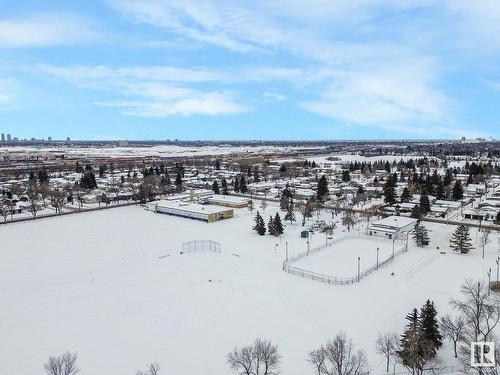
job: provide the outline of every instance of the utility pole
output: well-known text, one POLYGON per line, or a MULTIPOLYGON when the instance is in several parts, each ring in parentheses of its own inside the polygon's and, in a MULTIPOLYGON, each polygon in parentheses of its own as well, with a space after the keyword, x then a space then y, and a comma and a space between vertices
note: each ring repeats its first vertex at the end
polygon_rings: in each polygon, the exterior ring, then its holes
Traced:
POLYGON ((376 266, 377 271, 379 268, 379 248, 378 246, 376 250, 377 251, 376 266))
POLYGON ((286 242, 286 261, 288 261, 288 242, 286 242))

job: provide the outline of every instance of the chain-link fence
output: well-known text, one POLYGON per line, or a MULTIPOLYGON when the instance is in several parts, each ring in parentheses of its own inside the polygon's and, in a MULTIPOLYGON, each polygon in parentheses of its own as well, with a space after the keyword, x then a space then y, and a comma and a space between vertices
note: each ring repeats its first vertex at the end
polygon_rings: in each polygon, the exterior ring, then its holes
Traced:
MULTIPOLYGON (((283 270, 291 274, 317 281, 329 284, 341 285, 352 284, 358 282, 369 274, 390 263, 395 259, 395 257, 407 251, 407 247, 405 243, 401 243, 391 256, 385 260, 373 265, 357 274, 349 277, 338 277, 314 272, 294 266, 293 263, 304 257, 320 251, 344 239, 342 237, 337 241, 333 241, 330 243, 321 245, 310 249, 310 250, 300 253, 295 256, 291 257, 283 262, 283 270)), ((364 234, 359 236, 365 236, 364 234)))

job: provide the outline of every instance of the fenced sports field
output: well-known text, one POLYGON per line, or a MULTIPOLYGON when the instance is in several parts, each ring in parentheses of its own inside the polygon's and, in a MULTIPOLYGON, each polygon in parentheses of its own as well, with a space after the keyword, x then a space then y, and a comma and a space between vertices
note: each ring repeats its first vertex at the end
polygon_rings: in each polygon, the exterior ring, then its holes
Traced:
POLYGON ((407 248, 405 240, 392 240, 374 237, 359 233, 342 237, 327 244, 321 245, 289 258, 283 262, 283 270, 294 275, 325 283, 339 285, 352 284, 360 281, 366 276, 390 263, 399 255, 405 252, 407 248))

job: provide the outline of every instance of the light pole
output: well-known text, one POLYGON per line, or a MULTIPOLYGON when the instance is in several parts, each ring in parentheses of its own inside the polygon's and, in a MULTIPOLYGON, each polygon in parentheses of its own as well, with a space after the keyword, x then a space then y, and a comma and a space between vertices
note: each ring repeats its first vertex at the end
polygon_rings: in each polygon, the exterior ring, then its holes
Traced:
POLYGON ((360 258, 358 255, 358 266, 357 281, 358 283, 360 280, 360 258))
POLYGON ((286 242, 286 261, 288 261, 288 242, 286 242))
POLYGON ((498 284, 499 280, 499 273, 500 261, 500 257, 497 257, 496 262, 497 268, 497 272, 496 281, 498 284))
POLYGON ((487 274, 488 274, 488 281, 489 279, 488 286, 488 296, 490 295, 490 291, 491 275, 491 268, 490 268, 487 274))
POLYGON ((379 247, 377 247, 376 252, 377 252, 376 263, 376 268, 378 271, 379 267, 379 247))
POLYGON ((394 250, 395 244, 395 238, 393 234, 392 239, 392 260, 394 260, 395 254, 395 248, 394 250))
POLYGON ((275 255, 277 252, 278 242, 277 244, 276 242, 275 247, 275 255))

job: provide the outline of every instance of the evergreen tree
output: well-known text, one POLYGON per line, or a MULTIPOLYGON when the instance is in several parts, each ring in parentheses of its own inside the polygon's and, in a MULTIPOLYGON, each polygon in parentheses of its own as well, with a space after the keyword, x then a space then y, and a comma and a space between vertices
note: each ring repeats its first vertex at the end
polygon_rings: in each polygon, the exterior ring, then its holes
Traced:
POLYGON ((430 203, 429 198, 426 192, 423 192, 420 197, 420 204, 419 202, 420 209, 422 216, 425 216, 429 211, 430 213, 430 203))
POLYGON ((324 175, 319 179, 317 187, 317 197, 321 199, 322 199, 326 198, 329 192, 328 187, 328 183, 325 175, 324 175))
POLYGON ((499 211, 496 216, 496 224, 500 224, 500 211, 499 211))
POLYGON ((262 236, 263 235, 266 233, 266 228, 263 219, 258 211, 257 210, 256 218, 255 216, 254 223, 255 223, 253 229, 254 230, 260 235, 262 236))
POLYGON ((436 198, 440 200, 445 198, 445 191, 443 183, 441 181, 437 184, 436 189, 436 198))
POLYGON ((444 187, 445 186, 447 186, 451 184, 453 178, 453 174, 451 170, 452 169, 447 169, 446 172, 445 176, 443 180, 444 187))
POLYGON ((285 221, 289 221, 290 223, 291 224, 296 221, 294 210, 294 205, 293 200, 294 199, 290 198, 286 213, 284 219, 285 221))
POLYGON ((38 178, 39 184, 49 183, 49 176, 44 166, 42 169, 38 171, 38 178))
POLYGON ((284 230, 283 224, 282 223, 281 218, 278 212, 277 212, 274 219, 274 227, 276 234, 276 235, 280 236, 279 235, 283 234, 284 230))
POLYGON ((432 347, 426 339, 422 331, 417 309, 413 309, 411 313, 407 315, 408 324, 401 338, 400 345, 401 349, 397 352, 401 360, 403 365, 409 369, 411 369, 413 374, 421 374, 426 362, 432 357, 432 347))
POLYGON ((212 185, 212 189, 215 194, 220 194, 219 188, 218 184, 216 180, 214 180, 212 185))
POLYGON ((439 326, 438 322, 436 318, 437 312, 435 308, 434 303, 429 300, 427 300, 420 310, 420 314, 419 318, 421 329, 424 339, 428 342, 432 344, 431 357, 435 357, 437 350, 441 347, 442 343, 442 336, 439 330, 439 326))
POLYGON ((176 175, 175 184, 178 192, 182 191, 182 183, 183 185, 182 176, 182 171, 180 170, 178 170, 176 175))
POLYGON ((228 187, 227 182, 225 178, 223 178, 221 182, 222 188, 222 193, 223 195, 227 195, 229 194, 228 189, 228 187))
POLYGON ((95 176, 92 170, 87 170, 82 176, 79 184, 82 188, 90 190, 97 188, 97 184, 95 178, 95 176))
POLYGON ((350 179, 350 174, 349 170, 346 170, 342 172, 342 181, 345 182, 349 182, 351 178, 350 179))
POLYGON ((99 166, 99 177, 102 178, 104 177, 106 172, 107 168, 106 164, 103 164, 99 166))
POLYGON ((452 199, 456 201, 462 200, 463 198, 463 188, 460 181, 457 180, 454 185, 452 191, 452 199))
POLYGON ((271 235, 276 236, 278 235, 275 227, 275 223, 273 217, 271 216, 269 217, 268 226, 268 234, 271 235))
POLYGON ((283 210, 287 210, 289 204, 289 200, 290 200, 289 196, 283 192, 280 198, 280 209, 283 210))
POLYGON ((236 192, 240 192, 240 182, 239 182, 240 180, 238 176, 236 176, 234 183, 234 191, 236 192))
POLYGON ((391 177, 389 177, 385 184, 383 189, 384 197, 384 202, 388 204, 392 204, 396 203, 395 183, 393 181, 391 177))
POLYGON ((247 191, 247 187, 246 183, 245 176, 242 175, 240 181, 240 192, 242 193, 246 193, 247 191))
POLYGON ((421 224, 420 220, 418 220, 415 226, 415 228, 413 234, 413 238, 415 241, 418 247, 423 247, 428 245, 430 241, 427 229, 421 224))
POLYGON ((218 158, 215 162, 215 168, 216 170, 220 170, 220 161, 218 158))
POLYGON ((36 176, 34 171, 30 171, 29 177, 29 181, 32 185, 32 183, 36 183, 36 176))
POLYGON ((466 254, 473 248, 469 232, 469 227, 462 224, 457 227, 450 240, 450 248, 453 250, 462 254, 466 254))
POLYGON ((401 195, 401 202, 403 203, 408 202, 410 201, 412 196, 408 188, 406 187, 405 187, 401 195))

